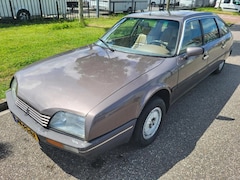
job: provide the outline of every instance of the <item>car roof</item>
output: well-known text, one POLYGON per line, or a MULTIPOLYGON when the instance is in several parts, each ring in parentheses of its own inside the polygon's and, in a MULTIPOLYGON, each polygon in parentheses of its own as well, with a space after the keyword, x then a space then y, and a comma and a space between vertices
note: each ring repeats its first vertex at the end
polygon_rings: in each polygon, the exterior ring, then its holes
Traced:
POLYGON ((125 17, 129 17, 139 18, 156 19, 169 19, 174 20, 183 21, 187 19, 195 17, 210 16, 217 16, 213 13, 209 12, 202 12, 186 10, 177 10, 175 11, 152 11, 137 13, 130 14, 125 17))

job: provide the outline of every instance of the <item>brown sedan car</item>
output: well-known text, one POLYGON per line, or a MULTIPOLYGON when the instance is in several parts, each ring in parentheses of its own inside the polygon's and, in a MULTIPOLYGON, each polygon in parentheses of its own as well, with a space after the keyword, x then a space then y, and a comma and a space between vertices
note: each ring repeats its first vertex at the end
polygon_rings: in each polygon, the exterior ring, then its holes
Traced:
POLYGON ((16 122, 26 129, 37 140, 78 154, 85 157, 96 155, 113 147, 127 142, 131 139, 140 146, 146 146, 153 142, 158 133, 161 122, 170 105, 186 92, 211 73, 219 73, 223 68, 226 58, 230 55, 233 42, 233 37, 227 26, 217 15, 210 13, 187 11, 174 11, 170 12, 147 12, 127 15, 118 22, 100 39, 95 44, 77 49, 43 60, 17 72, 11 82, 11 89, 6 93, 8 105, 16 122))

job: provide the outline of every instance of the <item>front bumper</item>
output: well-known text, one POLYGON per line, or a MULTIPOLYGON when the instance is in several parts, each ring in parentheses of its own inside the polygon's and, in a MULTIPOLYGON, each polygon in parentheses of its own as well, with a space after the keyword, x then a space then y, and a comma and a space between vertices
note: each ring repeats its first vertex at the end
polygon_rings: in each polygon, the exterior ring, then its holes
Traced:
POLYGON ((136 121, 136 120, 129 121, 129 122, 106 134, 91 141, 84 141, 80 139, 64 134, 57 132, 47 128, 45 128, 38 123, 27 114, 23 111, 17 106, 16 106, 12 97, 11 91, 10 90, 6 93, 6 97, 9 109, 11 112, 15 121, 19 123, 26 130, 38 141, 46 143, 71 152, 76 153, 81 156, 88 158, 98 155, 112 148, 124 143, 127 143, 130 139, 132 135, 136 121))

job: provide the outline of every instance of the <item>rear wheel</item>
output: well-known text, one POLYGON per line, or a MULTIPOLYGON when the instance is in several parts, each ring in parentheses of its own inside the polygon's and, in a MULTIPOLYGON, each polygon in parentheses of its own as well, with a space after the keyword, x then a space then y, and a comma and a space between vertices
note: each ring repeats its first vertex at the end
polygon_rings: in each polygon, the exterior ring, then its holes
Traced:
POLYGON ((22 9, 18 11, 17 14, 17 19, 20 20, 25 21, 30 20, 30 15, 29 11, 26 10, 26 9, 22 9))
POLYGON ((129 7, 127 10, 127 12, 128 14, 132 13, 132 7, 129 7))
POLYGON ((156 5, 156 3, 155 2, 151 2, 151 6, 155 7, 156 5))
POLYGON ((142 146, 146 146, 150 144, 154 141, 158 134, 162 120, 165 115, 166 111, 166 107, 164 102, 162 99, 158 98, 151 100, 145 107, 141 113, 139 117, 135 128, 134 135, 134 140, 137 145, 142 146))

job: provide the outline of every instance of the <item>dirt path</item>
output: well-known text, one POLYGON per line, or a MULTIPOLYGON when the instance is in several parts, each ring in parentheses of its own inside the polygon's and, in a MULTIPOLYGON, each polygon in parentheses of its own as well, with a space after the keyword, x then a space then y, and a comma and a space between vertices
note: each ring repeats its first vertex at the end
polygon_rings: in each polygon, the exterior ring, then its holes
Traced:
POLYGON ((222 14, 218 14, 225 22, 230 23, 236 24, 240 24, 240 14, 239 16, 235 15, 228 15, 222 14))

